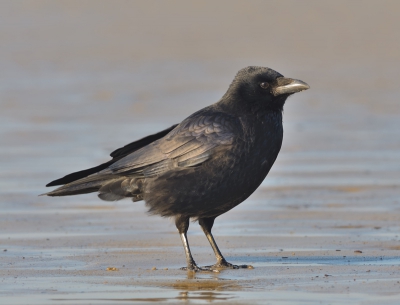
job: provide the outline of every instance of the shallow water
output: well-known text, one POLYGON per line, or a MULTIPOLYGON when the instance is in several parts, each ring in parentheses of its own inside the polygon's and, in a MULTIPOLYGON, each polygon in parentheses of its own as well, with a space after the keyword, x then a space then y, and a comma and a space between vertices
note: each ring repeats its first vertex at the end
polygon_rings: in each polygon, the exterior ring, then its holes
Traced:
MULTIPOLYGON (((397 2, 371 3, 362 6, 344 1, 316 4, 312 1, 259 2, 221 1, 212 5, 201 2, 118 2, 33 1, 13 2, 0 3, 0 108, 0 304, 61 304, 170 303, 209 304, 399 304, 400 289, 400 160, 399 55, 400 42, 396 31, 399 27, 397 2), (217 219, 213 232, 223 253, 231 263, 252 264, 254 269, 226 270, 216 273, 187 274, 179 269, 184 263, 184 254, 172 221, 148 216, 143 203, 119 202, 102 202, 93 194, 76 197, 50 198, 36 196, 47 191, 45 184, 68 173, 107 161, 109 152, 132 141, 178 122, 193 112, 218 100, 239 68, 253 64, 270 66, 287 76, 302 79, 312 88, 290 98, 285 107, 284 120, 285 138, 278 160, 258 191, 245 202, 217 219)), ((189 238, 195 259, 201 265, 214 263, 212 252, 197 224, 191 224, 189 238)))

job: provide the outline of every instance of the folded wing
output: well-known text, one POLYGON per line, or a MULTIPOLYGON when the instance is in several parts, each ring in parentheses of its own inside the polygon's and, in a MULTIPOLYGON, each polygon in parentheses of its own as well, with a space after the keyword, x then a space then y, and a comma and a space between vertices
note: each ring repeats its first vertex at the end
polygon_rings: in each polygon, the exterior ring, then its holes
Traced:
POLYGON ((150 135, 141 139, 128 144, 112 152, 110 155, 113 159, 109 161, 94 167, 69 174, 63 177, 58 179, 51 182, 46 185, 47 187, 67 184, 84 178, 101 171, 107 168, 112 164, 133 152, 138 150, 143 147, 165 136, 179 124, 177 124, 155 134, 150 135))
POLYGON ((226 114, 218 113, 212 115, 202 114, 197 114, 188 118, 163 138, 152 143, 136 151, 112 164, 99 174, 139 175, 138 176, 150 177, 161 174, 174 168, 180 167, 182 168, 195 166, 201 164, 211 158, 216 148, 229 149, 233 142, 239 126, 237 119, 231 117, 226 114))

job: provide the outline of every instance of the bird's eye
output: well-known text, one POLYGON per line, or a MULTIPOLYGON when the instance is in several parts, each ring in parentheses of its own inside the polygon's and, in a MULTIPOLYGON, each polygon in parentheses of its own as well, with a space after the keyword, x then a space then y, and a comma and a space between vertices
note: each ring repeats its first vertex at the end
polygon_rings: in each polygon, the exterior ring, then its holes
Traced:
POLYGON ((270 85, 266 82, 262 82, 261 84, 260 82, 260 87, 264 89, 267 89, 269 86, 270 85))

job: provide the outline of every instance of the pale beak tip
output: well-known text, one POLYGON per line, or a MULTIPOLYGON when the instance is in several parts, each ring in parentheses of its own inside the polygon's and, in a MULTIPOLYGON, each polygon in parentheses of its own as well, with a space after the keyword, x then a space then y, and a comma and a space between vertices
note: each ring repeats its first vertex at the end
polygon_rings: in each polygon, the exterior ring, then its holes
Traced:
POLYGON ((308 84, 300 80, 292 79, 286 79, 282 78, 282 80, 286 82, 290 80, 290 82, 283 85, 279 85, 273 89, 272 93, 276 96, 284 94, 291 94, 303 91, 309 89, 310 87, 308 84))

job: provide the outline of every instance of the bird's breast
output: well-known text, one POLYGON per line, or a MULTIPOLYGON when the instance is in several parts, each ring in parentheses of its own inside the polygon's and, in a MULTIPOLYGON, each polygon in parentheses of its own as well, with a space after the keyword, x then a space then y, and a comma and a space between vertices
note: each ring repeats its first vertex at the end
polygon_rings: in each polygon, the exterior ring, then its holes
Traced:
POLYGON ((243 178, 258 186, 262 182, 274 163, 281 148, 283 137, 282 117, 280 113, 273 113, 260 116, 254 121, 249 120, 245 121, 244 131, 242 140, 237 142, 238 147, 235 149, 242 152, 238 169, 242 172, 243 178))

